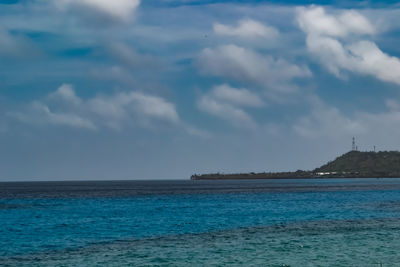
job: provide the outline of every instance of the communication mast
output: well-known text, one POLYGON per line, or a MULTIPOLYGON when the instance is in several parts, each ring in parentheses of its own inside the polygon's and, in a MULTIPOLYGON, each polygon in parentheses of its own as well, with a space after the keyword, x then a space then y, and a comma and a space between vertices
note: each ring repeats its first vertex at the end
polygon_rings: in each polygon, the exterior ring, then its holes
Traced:
POLYGON ((356 151, 357 149, 357 147, 355 141, 355 137, 353 137, 352 140, 352 151, 356 151))

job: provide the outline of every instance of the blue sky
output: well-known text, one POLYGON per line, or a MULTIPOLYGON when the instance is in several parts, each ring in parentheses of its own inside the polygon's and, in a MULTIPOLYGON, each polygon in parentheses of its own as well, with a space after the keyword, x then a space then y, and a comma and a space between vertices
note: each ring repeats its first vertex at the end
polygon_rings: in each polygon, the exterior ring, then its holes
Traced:
POLYGON ((400 5, 393 1, 248 1, 222 1, 58 0, 11 0, 0 2, 0 180, 159 179, 187 179, 193 173, 216 172, 280 171, 285 170, 312 169, 350 149, 352 136, 356 137, 359 149, 400 150, 400 46, 400 5))

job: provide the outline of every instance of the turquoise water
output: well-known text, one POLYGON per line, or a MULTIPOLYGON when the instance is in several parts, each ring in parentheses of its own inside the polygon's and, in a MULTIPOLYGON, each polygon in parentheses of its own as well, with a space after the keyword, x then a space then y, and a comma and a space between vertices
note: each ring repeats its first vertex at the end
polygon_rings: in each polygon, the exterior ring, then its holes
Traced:
POLYGON ((400 266, 400 183, 398 179, 362 179, 350 180, 336 179, 328 180, 246 181, 213 181, 122 182, 1 184, 0 195, 0 265, 20 266, 45 265, 82 266, 93 265, 116 266, 126 265, 145 266, 202 266, 219 265, 288 266, 400 266))

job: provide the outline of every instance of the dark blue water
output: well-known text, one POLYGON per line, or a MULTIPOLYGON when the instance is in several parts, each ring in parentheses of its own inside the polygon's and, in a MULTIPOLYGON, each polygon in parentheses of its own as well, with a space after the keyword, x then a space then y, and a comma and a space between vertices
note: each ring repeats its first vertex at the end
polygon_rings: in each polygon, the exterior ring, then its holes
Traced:
MULTIPOLYGON (((317 241, 312 239, 316 226, 325 227, 317 233, 336 235, 342 231, 350 235, 361 231, 366 236, 356 244, 377 244, 376 236, 395 236, 400 233, 397 228, 400 217, 400 179, 334 179, 330 180, 192 181, 167 181, 71 182, 11 183, 0 183, 0 261, 11 265, 32 264, 34 260, 41 265, 65 264, 70 265, 86 265, 87 261, 105 254, 104 249, 110 252, 111 262, 103 261, 104 265, 123 265, 122 258, 126 264, 151 264, 151 257, 171 246, 175 248, 153 263, 161 264, 164 260, 170 264, 201 262, 196 256, 186 258, 191 252, 181 245, 196 240, 204 243, 203 264, 211 264, 215 250, 209 251, 209 234, 217 236, 215 249, 230 248, 226 243, 236 236, 235 240, 243 240, 237 245, 239 265, 244 264, 245 256, 241 254, 240 247, 251 252, 272 249, 259 246, 267 240, 282 242, 286 239, 293 241, 293 234, 308 237, 301 244, 316 244, 328 236, 323 235, 317 241), (249 240, 261 239, 266 239, 247 247, 249 240), (185 258, 174 254, 185 250, 185 258), (116 256, 115 252, 124 253, 124 257, 116 256), (368 240, 368 233, 372 235, 368 240)), ((379 258, 391 257, 392 244, 379 258)), ((341 237, 336 242, 354 241, 341 237)), ((286 262, 300 262, 292 257, 286 262)), ((191 250, 200 244, 191 244, 191 250)), ((262 260, 256 264, 268 264, 262 260)), ((367 249, 369 245, 363 245, 362 249, 367 249)))

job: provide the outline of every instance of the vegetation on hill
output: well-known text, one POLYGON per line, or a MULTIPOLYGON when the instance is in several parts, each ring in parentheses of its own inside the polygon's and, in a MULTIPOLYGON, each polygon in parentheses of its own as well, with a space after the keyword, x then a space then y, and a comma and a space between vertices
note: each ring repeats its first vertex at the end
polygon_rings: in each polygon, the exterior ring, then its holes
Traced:
POLYGON ((373 152, 351 151, 318 168, 313 171, 315 173, 327 172, 332 173, 356 174, 360 177, 400 177, 400 152, 395 151, 373 152))
POLYGON ((340 177, 347 178, 351 178, 364 177, 369 178, 400 177, 400 152, 395 151, 369 152, 351 151, 340 156, 334 160, 312 171, 307 171, 299 170, 295 172, 275 172, 253 173, 225 174, 216 173, 212 174, 192 175, 190 179, 197 180, 232 179, 257 179, 290 178, 317 178, 321 177, 326 178, 336 178, 340 177))

